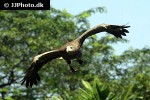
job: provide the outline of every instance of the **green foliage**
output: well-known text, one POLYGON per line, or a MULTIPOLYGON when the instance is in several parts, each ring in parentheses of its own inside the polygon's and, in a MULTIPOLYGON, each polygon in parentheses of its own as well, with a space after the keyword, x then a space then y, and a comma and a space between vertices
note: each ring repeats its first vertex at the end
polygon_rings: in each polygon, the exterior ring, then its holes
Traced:
POLYGON ((79 24, 81 23, 86 25, 87 22, 79 22, 77 25, 74 20, 78 20, 78 18, 73 16, 65 10, 61 11, 53 8, 49 11, 0 11, 0 38, 1 36, 0 43, 1 48, 0 51, 0 88, 7 89, 6 94, 16 99, 20 98, 25 99, 29 98, 31 99, 40 98, 49 97, 49 95, 57 94, 62 95, 64 90, 69 91, 74 90, 79 86, 78 81, 83 77, 81 72, 75 75, 70 75, 69 69, 66 63, 58 60, 56 64, 55 60, 48 64, 40 71, 43 81, 41 82, 39 87, 35 87, 32 89, 27 89, 23 86, 20 85, 20 81, 23 76, 25 71, 30 65, 32 57, 43 52, 54 49, 69 41, 79 35, 78 31, 86 30, 85 28, 81 29, 79 24), (78 79, 77 76, 82 76, 78 79), (64 66, 64 68, 61 67, 64 66))
POLYGON ((81 34, 91 26, 88 19, 92 14, 100 12, 106 12, 105 8, 97 7, 99 8, 93 8, 83 12, 77 15, 72 15, 65 9, 61 11, 53 8, 49 11, 0 11, 0 48, 0 92, 3 97, 7 100, 19 100, 20 98, 23 100, 33 100, 37 99, 44 100, 71 100, 83 98, 88 99, 107 100, 111 99, 116 100, 129 100, 127 99, 136 100, 134 99, 143 100, 148 100, 150 97, 150 61, 150 48, 146 47, 142 49, 132 49, 126 50, 123 54, 119 55, 115 55, 113 45, 119 42, 125 43, 128 41, 124 39, 117 39, 110 35, 99 38, 96 35, 88 38, 86 42, 85 41, 82 49, 83 53, 84 66, 83 64, 82 66, 73 61, 73 66, 77 68, 81 66, 80 70, 75 74, 70 72, 69 68, 66 63, 62 60, 54 60, 45 65, 40 71, 41 81, 37 87, 30 88, 26 89, 25 86, 20 86, 20 81, 24 75, 25 70, 29 67, 31 63, 32 57, 43 52, 47 51, 52 50, 59 47, 63 44, 75 38, 81 34), (83 84, 85 86, 82 88, 83 84))
POLYGON ((82 80, 82 84, 83 84, 85 89, 80 88, 78 92, 78 94, 76 100, 106 100, 108 97, 110 93, 108 86, 106 84, 102 85, 104 84, 98 80, 100 79, 96 78, 95 78, 92 85, 90 85, 90 83, 86 81, 82 80))
POLYGON ((88 18, 93 14, 100 12, 100 13, 104 13, 105 12, 106 13, 107 12, 105 7, 95 7, 97 8, 92 8, 82 12, 74 16, 75 20, 74 18, 76 24, 81 28, 78 28, 78 33, 81 33, 90 28, 89 20, 86 18, 88 18))
MULTIPOLYGON (((109 83, 109 84, 105 82, 101 82, 96 76, 94 80, 93 79, 92 86, 89 82, 85 81, 82 80, 82 83, 84 86, 83 90, 81 87, 78 91, 76 97, 75 95, 75 100, 138 100, 136 99, 141 100, 143 100, 144 97, 144 94, 143 96, 138 94, 139 93, 134 91, 134 87, 138 86, 135 84, 129 84, 125 86, 122 86, 113 82, 109 83), (116 89, 116 93, 115 90, 114 92, 115 88, 114 88, 110 86, 114 85, 120 88, 116 88, 116 89)), ((146 97, 144 100, 147 100, 146 97)))

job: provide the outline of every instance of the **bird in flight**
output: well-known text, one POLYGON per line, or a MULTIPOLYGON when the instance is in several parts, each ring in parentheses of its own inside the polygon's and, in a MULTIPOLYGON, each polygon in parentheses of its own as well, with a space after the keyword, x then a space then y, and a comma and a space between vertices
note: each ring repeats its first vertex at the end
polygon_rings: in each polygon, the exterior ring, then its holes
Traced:
POLYGON ((100 32, 105 32, 109 33, 113 35, 117 38, 122 38, 122 36, 126 36, 127 35, 125 34, 130 32, 125 28, 129 28, 131 26, 121 25, 115 25, 103 24, 99 24, 101 25, 97 25, 97 26, 86 31, 81 35, 77 38, 70 42, 69 42, 62 46, 58 49, 46 52, 45 52, 34 57, 30 67, 26 70, 24 78, 22 79, 22 83, 20 84, 24 84, 25 82, 26 87, 32 87, 33 85, 37 85, 38 81, 40 81, 40 77, 38 73, 38 72, 43 65, 52 60, 58 58, 62 57, 67 63, 69 65, 70 69, 72 72, 76 72, 78 70, 76 70, 71 66, 71 62, 74 58, 79 64, 83 64, 83 62, 81 58, 82 57, 82 53, 80 47, 81 49, 82 45, 86 38, 100 32))

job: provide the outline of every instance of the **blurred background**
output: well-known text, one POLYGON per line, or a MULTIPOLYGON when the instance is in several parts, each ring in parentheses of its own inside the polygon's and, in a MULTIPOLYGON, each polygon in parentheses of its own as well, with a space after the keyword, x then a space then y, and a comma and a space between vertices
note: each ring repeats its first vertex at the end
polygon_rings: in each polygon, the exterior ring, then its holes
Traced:
POLYGON ((2 10, 0 12, 0 80, 0 100, 76 100, 115 100, 148 100, 150 97, 150 50, 149 32, 150 24, 148 20, 150 16, 148 9, 149 1, 121 0, 123 1, 115 0, 89 0, 87 1, 83 0, 69 1, 51 0, 51 10, 10 10, 6 11, 2 10), (44 65, 42 69, 39 72, 41 79, 37 86, 31 88, 27 88, 19 83, 23 77, 26 70, 30 65, 33 57, 41 53, 58 48, 65 43, 74 39, 87 30, 101 23, 121 25, 130 25, 129 32, 123 39, 119 39, 107 33, 103 32, 88 38, 82 47, 84 64, 81 66, 75 61, 71 64, 76 68, 81 67, 77 73, 72 73, 65 61, 56 59, 44 65))

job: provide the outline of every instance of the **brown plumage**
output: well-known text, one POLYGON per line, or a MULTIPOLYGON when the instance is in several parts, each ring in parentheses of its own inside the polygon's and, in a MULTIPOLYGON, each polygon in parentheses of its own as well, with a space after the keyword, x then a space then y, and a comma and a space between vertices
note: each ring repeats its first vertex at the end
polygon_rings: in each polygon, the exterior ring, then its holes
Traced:
POLYGON ((107 32, 113 35, 118 38, 122 38, 122 35, 125 36, 127 35, 124 33, 129 33, 129 31, 125 28, 131 27, 129 26, 122 25, 124 26, 115 25, 101 24, 97 26, 84 32, 83 34, 74 40, 70 42, 67 43, 61 47, 59 49, 46 52, 41 54, 34 57, 30 67, 27 70, 21 84, 24 84, 24 82, 27 88, 28 86, 32 87, 34 83, 34 85, 37 85, 37 82, 40 81, 40 77, 38 73, 38 72, 43 65, 47 63, 47 62, 57 58, 61 57, 68 63, 70 68, 72 72, 73 72, 77 71, 73 69, 70 64, 71 64, 71 60, 76 59, 79 64, 81 64, 84 62, 81 60, 82 54, 80 49, 82 45, 86 38, 88 38, 90 36, 100 32, 107 32))

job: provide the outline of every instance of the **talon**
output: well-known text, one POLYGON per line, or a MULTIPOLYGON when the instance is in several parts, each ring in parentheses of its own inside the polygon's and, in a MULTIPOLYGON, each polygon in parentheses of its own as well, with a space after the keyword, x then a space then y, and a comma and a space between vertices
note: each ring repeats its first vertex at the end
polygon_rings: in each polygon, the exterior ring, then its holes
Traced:
POLYGON ((83 60, 77 60, 80 65, 84 64, 83 63, 83 60))
POLYGON ((70 68, 73 73, 78 71, 78 69, 75 70, 71 65, 70 68))

